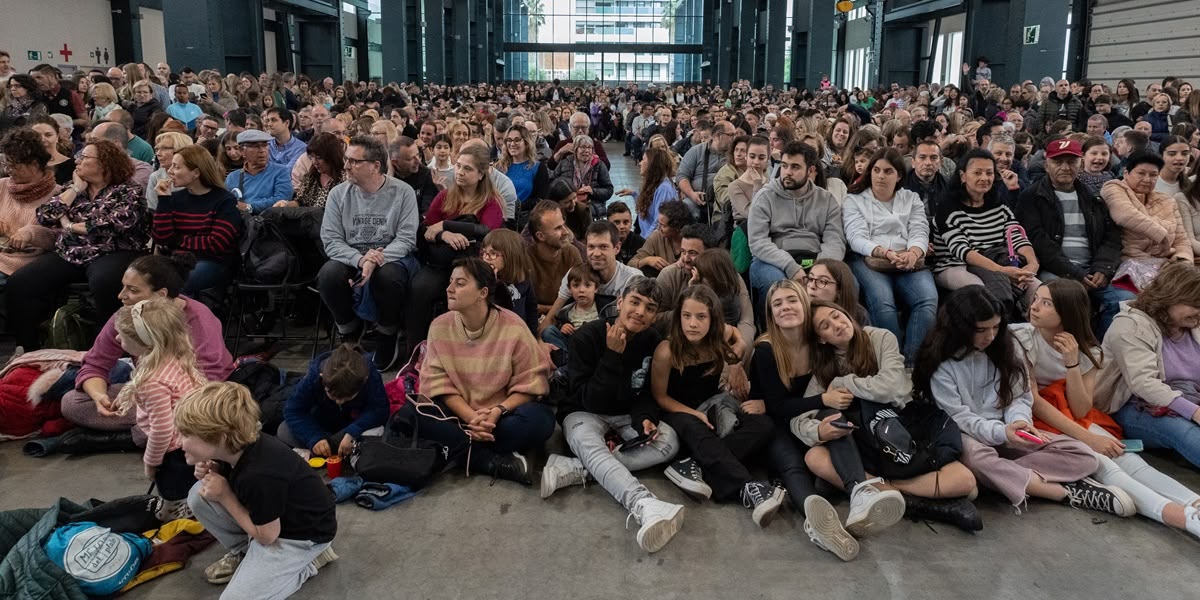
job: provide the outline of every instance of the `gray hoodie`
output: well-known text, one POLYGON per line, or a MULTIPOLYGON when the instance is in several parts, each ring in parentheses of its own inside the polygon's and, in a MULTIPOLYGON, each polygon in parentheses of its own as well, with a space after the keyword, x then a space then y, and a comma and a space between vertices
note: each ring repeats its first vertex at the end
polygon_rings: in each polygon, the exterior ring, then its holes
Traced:
POLYGON ((819 258, 843 260, 847 252, 840 206, 832 194, 810 182, 799 190, 786 190, 779 179, 771 179, 754 197, 749 208, 747 232, 751 254, 756 258, 780 269, 790 278, 802 269, 793 258, 792 252, 814 253, 819 258))
POLYGON ((415 192, 410 185, 388 175, 382 187, 374 193, 366 193, 358 186, 348 181, 338 184, 328 194, 321 229, 321 238, 329 258, 357 269, 361 257, 370 249, 382 247, 387 262, 400 260, 412 254, 416 249, 419 214, 415 192))

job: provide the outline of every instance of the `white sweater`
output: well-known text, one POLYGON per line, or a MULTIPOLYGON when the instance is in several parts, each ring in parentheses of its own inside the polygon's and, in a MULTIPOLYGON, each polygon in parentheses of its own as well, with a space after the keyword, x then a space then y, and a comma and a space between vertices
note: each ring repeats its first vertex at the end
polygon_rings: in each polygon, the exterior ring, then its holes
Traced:
POLYGON ((890 202, 891 210, 875 198, 871 190, 867 189, 860 193, 847 195, 842 206, 844 228, 849 248, 860 255, 870 256, 875 247, 880 246, 888 250, 903 251, 911 247, 928 248, 929 236, 929 223, 922 200, 916 193, 906 189, 899 190, 890 202))
MULTIPOLYGON (((1033 398, 1027 378, 1022 370, 1014 391, 1015 399, 1006 409, 999 408, 998 383, 998 371, 984 352, 972 351, 961 360, 945 360, 936 370, 931 381, 931 390, 938 405, 952 418, 962 431, 982 443, 993 446, 1000 446, 1007 442, 1005 426, 1018 421, 1033 424, 1032 412, 1033 398)), ((1018 346, 1017 353, 1022 352, 1018 346)))

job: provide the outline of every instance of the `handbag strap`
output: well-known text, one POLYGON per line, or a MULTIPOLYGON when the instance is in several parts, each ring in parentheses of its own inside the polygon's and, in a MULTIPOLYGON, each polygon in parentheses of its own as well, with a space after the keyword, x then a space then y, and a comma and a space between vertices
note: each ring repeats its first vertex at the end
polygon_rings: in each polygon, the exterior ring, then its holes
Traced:
POLYGON ((1019 231, 1022 236, 1026 236, 1025 229, 1019 224, 1010 224, 1005 230, 1005 236, 1009 257, 1009 261, 1012 266, 1019 266, 1019 259, 1015 247, 1013 231, 1019 231))

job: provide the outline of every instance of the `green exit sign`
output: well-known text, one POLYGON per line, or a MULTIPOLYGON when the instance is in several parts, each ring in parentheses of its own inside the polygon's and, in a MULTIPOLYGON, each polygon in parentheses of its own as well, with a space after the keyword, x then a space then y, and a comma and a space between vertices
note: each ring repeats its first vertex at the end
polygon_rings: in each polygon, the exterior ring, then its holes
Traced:
POLYGON ((35 51, 29 50, 31 51, 27 51, 27 60, 36 61, 41 60, 41 51, 35 51))

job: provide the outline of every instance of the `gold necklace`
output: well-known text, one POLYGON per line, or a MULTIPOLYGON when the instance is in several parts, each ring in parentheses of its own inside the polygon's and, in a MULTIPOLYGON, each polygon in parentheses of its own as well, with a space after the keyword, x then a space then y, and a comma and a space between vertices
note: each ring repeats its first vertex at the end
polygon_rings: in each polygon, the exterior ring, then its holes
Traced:
POLYGON ((484 335, 486 331, 486 328, 492 316, 490 307, 483 325, 473 336, 473 332, 467 328, 461 313, 456 313, 456 321, 462 331, 464 337, 466 338, 468 345, 472 345, 484 335))

